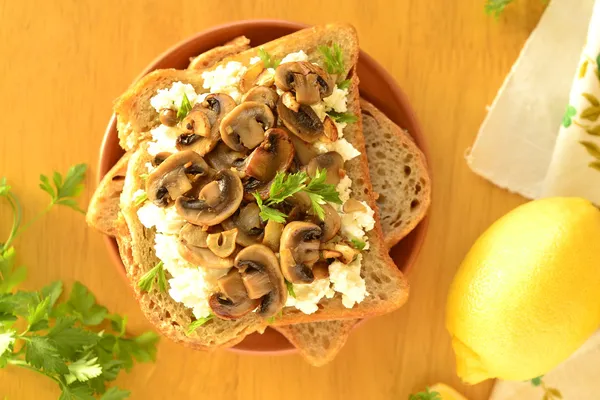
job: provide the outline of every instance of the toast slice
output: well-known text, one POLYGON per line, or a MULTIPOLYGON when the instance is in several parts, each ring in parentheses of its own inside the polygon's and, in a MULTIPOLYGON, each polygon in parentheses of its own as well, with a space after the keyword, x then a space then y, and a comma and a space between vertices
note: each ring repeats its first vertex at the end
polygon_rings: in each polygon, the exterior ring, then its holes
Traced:
MULTIPOLYGON (((401 161, 409 158, 409 162, 415 160, 421 161, 416 169, 413 163, 408 164, 412 171, 410 177, 423 182, 423 190, 419 191, 417 199, 423 207, 423 214, 417 217, 420 222, 425 213, 426 206, 429 202, 430 182, 422 155, 406 131, 396 125, 366 100, 361 99, 361 107, 364 121, 363 130, 369 161, 369 171, 371 176, 375 175, 377 168, 386 166, 382 158, 375 158, 370 154, 379 147, 373 144, 385 142, 387 151, 391 153, 402 153, 401 161), (385 137, 389 132, 393 137, 385 137)), ((309 363, 315 366, 321 366, 332 360, 344 345, 353 327, 360 320, 331 321, 313 322, 277 327, 276 329, 286 337, 309 363)), ((104 182, 113 182, 115 175, 124 175, 122 168, 115 166, 101 182, 89 208, 87 219, 91 226, 110 236, 115 236, 119 206, 119 199, 123 185, 105 185, 104 182)), ((398 194, 395 188, 405 186, 386 184, 386 179, 373 179, 373 189, 382 199, 398 194)), ((385 237, 402 237, 403 226, 396 226, 393 222, 381 226, 385 237)), ((380 208, 381 219, 393 221, 400 213, 394 212, 388 213, 380 208)), ((127 164, 129 157, 127 153, 116 165, 127 164)), ((411 211, 409 205, 405 202, 405 212, 411 211)), ((398 242, 391 242, 390 248, 398 242)))
MULTIPOLYGON (((360 102, 363 121, 363 135, 365 139, 370 174, 374 191, 379 194, 377 204, 386 245, 391 248, 409 233, 425 216, 430 203, 431 185, 425 158, 408 133, 394 123, 373 105, 361 98, 360 102), (403 174, 386 174, 390 169, 399 169, 403 174), (398 162, 402 163, 398 168, 398 162)), ((360 320, 314 322, 276 327, 299 351, 302 356, 313 366, 321 366, 331 361, 343 347, 352 329, 360 320)))
MULTIPOLYGON (((122 231, 117 238, 124 254, 124 260, 132 282, 137 282, 136 278, 150 270, 158 260, 152 251, 153 232, 142 227, 135 214, 137 209, 132 206, 134 195, 144 185, 139 175, 145 171, 145 165, 148 160, 143 143, 145 132, 157 123, 157 114, 144 99, 148 99, 160 87, 169 86, 175 76, 199 89, 202 78, 187 71, 156 71, 136 84, 117 103, 115 109, 120 120, 120 127, 127 127, 119 132, 121 143, 130 148, 133 143, 142 143, 130 161, 125 185, 121 200, 123 216, 129 232, 122 231)), ((352 309, 345 308, 339 298, 325 300, 322 304, 323 308, 313 315, 306 315, 296 310, 285 309, 282 317, 275 321, 275 325, 306 321, 361 317, 389 312, 401 306, 406 300, 408 293, 408 286, 404 278, 391 262, 382 239, 380 228, 376 228, 368 234, 371 247, 364 255, 363 271, 370 296, 352 309)), ((140 293, 135 284, 134 286, 143 309, 166 335, 195 347, 210 347, 226 345, 250 331, 263 329, 265 325, 252 314, 235 321, 212 321, 196 331, 192 338, 184 334, 192 319, 191 312, 155 290, 148 293, 140 293)), ((319 55, 316 49, 318 45, 336 43, 344 49, 345 63, 350 73, 359 53, 354 29, 345 25, 331 25, 323 27, 311 28, 261 46, 275 57, 280 57, 288 53, 303 50, 309 55, 309 60, 318 61, 319 55)), ((348 162, 345 167, 347 172, 354 180, 352 188, 356 198, 367 202, 371 208, 375 207, 372 190, 368 175, 364 141, 359 118, 356 123, 347 127, 344 132, 345 138, 361 152, 361 156, 348 162)), ((351 112, 360 116, 357 87, 358 79, 351 73, 352 82, 348 107, 351 112)), ((246 62, 257 53, 257 49, 251 49, 224 60, 246 62)))

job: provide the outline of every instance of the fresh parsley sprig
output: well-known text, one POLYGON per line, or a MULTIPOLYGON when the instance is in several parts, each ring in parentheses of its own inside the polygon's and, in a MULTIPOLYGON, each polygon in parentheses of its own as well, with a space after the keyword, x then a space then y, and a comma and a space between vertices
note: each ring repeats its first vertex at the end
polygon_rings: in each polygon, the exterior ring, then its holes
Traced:
POLYGON ((148 198, 147 193, 142 191, 143 192, 141 192, 135 196, 134 201, 134 205, 136 206, 140 206, 148 200, 148 198))
POLYGON ((358 120, 357 116, 349 112, 338 112, 331 110, 326 113, 337 122, 344 123, 354 123, 358 120))
POLYGON ((352 81, 350 79, 346 79, 337 84, 337 87, 342 90, 347 89, 350 87, 352 81))
POLYGON ((273 57, 266 51, 261 47, 258 51, 258 55, 261 59, 265 68, 277 68, 281 62, 281 60, 276 59, 273 57))
POLYGON ((409 400, 442 400, 440 393, 435 391, 431 391, 429 387, 427 387, 425 391, 412 394, 409 395, 409 400))
POLYGON ((366 247, 366 243, 363 241, 356 239, 351 239, 351 242, 355 248, 361 251, 366 247))
MULTIPOLYGON (((497 18, 502 14, 507 6, 514 2, 514 0, 487 0, 484 7, 485 11, 488 15, 492 15, 497 18)), ((549 0, 541 0, 546 4, 549 0)))
POLYGON ((285 281, 288 293, 291 297, 296 298, 296 296, 293 285, 292 283, 286 280, 285 281))
POLYGON ((341 48, 336 42, 331 46, 327 46, 323 45, 318 47, 318 49, 323 57, 324 62, 326 71, 331 74, 342 74, 345 72, 344 61, 343 53, 341 48))
POLYGON ((285 223, 288 215, 270 206, 278 204, 297 193, 302 192, 306 193, 311 201, 311 205, 314 213, 322 220, 324 219, 324 211, 322 205, 329 201, 338 204, 342 203, 335 186, 324 182, 327 176, 327 170, 317 170, 314 178, 307 183, 308 175, 303 171, 292 174, 287 174, 283 172, 278 172, 270 188, 269 197, 267 200, 263 201, 258 193, 253 194, 256 200, 260 210, 260 216, 263 221, 273 220, 280 223, 285 223))
POLYGON ((561 393, 558 389, 547 386, 543 380, 543 376, 539 376, 530 380, 531 384, 536 387, 541 387, 544 391, 544 395, 543 400, 557 400, 563 398, 561 393))
POLYGON ((177 118, 180 122, 181 121, 188 115, 192 108, 192 106, 185 92, 182 99, 181 104, 177 112, 177 118))
POLYGON ((192 334, 195 330, 201 326, 202 326, 215 317, 212 313, 210 315, 206 317, 200 318, 192 322, 188 327, 188 329, 186 333, 188 336, 192 334))
POLYGON ((127 319, 114 314, 109 314, 106 308, 96 303, 96 298, 82 283, 75 282, 67 299, 61 300, 64 285, 59 281, 54 282, 38 291, 17 291, 16 287, 26 278, 26 268, 17 266, 13 243, 16 237, 30 226, 32 222, 50 210, 54 204, 65 205, 81 212, 74 199, 83 191, 82 182, 85 176, 85 165, 80 164, 71 168, 64 178, 58 173, 53 174, 52 183, 42 174, 40 187, 52 196, 51 204, 41 213, 26 225, 21 226, 21 204, 5 179, 0 179, 0 196, 6 200, 13 211, 13 226, 5 243, 0 245, 0 368, 11 366, 27 369, 46 376, 57 383, 62 392, 60 399, 94 399, 97 394, 104 400, 126 399, 130 393, 117 387, 107 388, 122 369, 130 370, 135 362, 149 362, 155 359, 158 336, 153 332, 148 332, 136 337, 126 336, 127 319))
POLYGON ((162 293, 167 292, 167 282, 164 269, 164 265, 162 261, 160 261, 151 269, 142 276, 138 281, 138 286, 142 291, 146 292, 150 292, 154 287, 155 280, 157 282, 158 290, 162 293))

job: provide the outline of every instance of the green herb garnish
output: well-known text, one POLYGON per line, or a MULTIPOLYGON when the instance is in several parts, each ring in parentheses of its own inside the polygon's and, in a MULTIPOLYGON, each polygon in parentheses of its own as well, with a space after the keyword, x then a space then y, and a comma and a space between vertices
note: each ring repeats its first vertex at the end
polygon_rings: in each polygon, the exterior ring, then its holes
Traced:
POLYGON ((295 291, 294 293, 294 288, 292 283, 286 280, 285 281, 288 293, 291 297, 296 298, 295 291))
POLYGON ((543 376, 539 376, 530 380, 531 384, 536 387, 541 387, 544 391, 544 395, 543 400, 554 400, 563 398, 561 393, 558 389, 546 386, 543 380, 543 376))
POLYGON ((177 112, 177 117, 179 121, 181 121, 188 115, 192 108, 191 104, 186 94, 184 92, 181 104, 177 112))
POLYGON ((163 266, 164 265, 162 261, 160 261, 151 269, 142 276, 138 281, 138 286, 142 291, 147 292, 151 291, 154 287, 155 280, 157 281, 158 289, 162 293, 166 292, 167 288, 167 282, 163 266))
POLYGON ((334 43, 333 46, 319 46, 318 49, 322 54, 327 72, 331 74, 342 74, 345 72, 344 63, 344 59, 341 47, 336 43, 334 43))
POLYGON ((283 314, 283 310, 279 310, 281 311, 277 314, 273 316, 268 318, 267 321, 269 324, 273 324, 274 323, 276 319, 282 318, 283 314))
MULTIPOLYGON (((514 2, 514 0, 486 0, 485 7, 485 11, 488 15, 492 15, 497 18, 501 15, 507 6, 514 2)), ((546 4, 549 0, 541 0, 546 4)))
POLYGON ((54 381, 62 391, 60 399, 92 399, 99 394, 103 400, 126 399, 131 392, 114 387, 108 389, 107 385, 116 379, 122 369, 131 370, 135 361, 146 362, 154 360, 158 336, 153 332, 147 332, 137 337, 126 337, 126 319, 114 314, 109 314, 106 308, 96 303, 96 297, 82 284, 75 281, 67 298, 62 300, 63 283, 58 280, 37 291, 17 291, 16 287, 25 279, 26 269, 16 265, 15 249, 12 245, 16 237, 30 227, 32 222, 48 211, 55 204, 65 205, 81 212, 74 199, 82 192, 86 166, 81 164, 71 168, 64 178, 58 172, 52 175, 53 186, 47 177, 42 174, 40 187, 51 195, 52 200, 49 206, 25 225, 21 225, 21 205, 5 179, 0 179, 0 197, 5 198, 14 212, 13 225, 6 242, 0 245, 0 368, 15 366, 42 374, 54 381))
POLYGON ((144 202, 148 200, 148 197, 146 192, 140 192, 139 194, 135 196, 134 200, 134 204, 135 206, 139 206, 143 204, 144 202))
POLYGON ((337 84, 337 87, 342 90, 347 89, 349 88, 351 84, 351 80, 350 79, 346 79, 337 84))
POLYGON ((430 391, 430 387, 427 387, 425 391, 414 394, 409 395, 409 400, 442 400, 440 393, 435 391, 430 391))
POLYGON ((278 172, 270 188, 269 198, 263 202, 258 193, 254 193, 254 196, 260 209, 260 216, 264 221, 273 220, 280 223, 285 223, 285 219, 287 215, 270 206, 280 203, 299 192, 303 192, 307 194, 310 200, 314 212, 322 221, 324 218, 324 211, 321 205, 327 202, 332 202, 341 205, 341 201, 334 185, 324 183, 326 178, 326 170, 317 170, 315 177, 307 184, 308 176, 305 172, 301 171, 294 174, 287 174, 282 172, 278 172))
POLYGON ((210 316, 200 318, 194 321, 188 326, 187 335, 190 335, 198 328, 214 318, 213 314, 208 315, 210 316))
POLYGON ((261 47, 258 51, 258 55, 261 59, 265 68, 277 68, 279 65, 281 61, 274 58, 266 51, 261 47))
POLYGON ((355 248, 362 251, 366 247, 366 243, 363 241, 356 239, 351 239, 351 242, 355 248))
POLYGON ((342 113, 331 110, 327 112, 328 115, 333 118, 336 122, 345 123, 354 123, 358 120, 357 116, 349 112, 342 112, 342 113))

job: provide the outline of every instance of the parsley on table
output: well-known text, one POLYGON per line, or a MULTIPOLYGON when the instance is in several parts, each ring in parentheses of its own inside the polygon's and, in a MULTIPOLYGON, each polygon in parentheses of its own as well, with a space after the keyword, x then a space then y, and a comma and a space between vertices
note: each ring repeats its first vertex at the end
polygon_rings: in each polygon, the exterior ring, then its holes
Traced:
POLYGON ((142 291, 147 292, 151 291, 154 287, 155 280, 157 282, 158 290, 163 293, 167 291, 167 282, 164 270, 164 265, 162 261, 160 261, 151 269, 143 275, 138 281, 138 286, 142 291))
POLYGON ((539 376, 530 380, 531 384, 536 387, 541 387, 544 391, 544 395, 543 400, 554 400, 563 399, 561 392, 557 388, 548 387, 543 380, 543 376, 539 376))
POLYGON ((177 118, 180 122, 181 121, 188 115, 192 108, 192 106, 185 92, 182 99, 181 104, 177 112, 177 118))
POLYGON ((345 70, 343 53, 341 48, 336 42, 331 46, 327 46, 323 45, 318 47, 318 49, 321 53, 323 57, 326 71, 331 74, 343 74, 345 70))
POLYGON ((16 238, 56 204, 64 205, 82 212, 74 199, 82 192, 86 166, 79 164, 71 168, 64 177, 58 173, 52 174, 52 185, 48 177, 41 175, 40 187, 52 196, 50 205, 25 225, 21 224, 22 214, 20 202, 5 179, 0 179, 0 197, 5 199, 13 211, 13 225, 7 240, 0 244, 0 368, 11 366, 27 369, 46 376, 57 384, 62 392, 60 399, 92 399, 98 394, 102 400, 117 400, 127 398, 131 392, 114 387, 107 388, 108 384, 116 379, 121 369, 130 370, 135 362, 149 362, 155 359, 158 335, 150 331, 136 337, 126 335, 126 319, 114 314, 109 314, 106 308, 96 303, 96 298, 82 283, 74 282, 68 297, 61 299, 64 289, 62 282, 56 281, 39 290, 25 291, 15 289, 26 278, 26 268, 17 266, 13 244, 16 238))
MULTIPOLYGON (((488 15, 492 15, 497 18, 501 15, 507 6, 514 2, 514 0, 486 0, 485 7, 485 11, 488 15)), ((547 3, 547 0, 541 0, 545 3, 547 3)))
POLYGON ((276 59, 273 57, 266 51, 261 47, 258 51, 258 55, 262 61, 265 68, 276 68, 280 65, 281 61, 281 60, 276 59))
POLYGON ((355 115, 349 112, 338 112, 331 110, 326 113, 331 117, 337 122, 344 123, 353 123, 357 121, 358 117, 355 115))
POLYGON ((416 393, 417 394, 410 394, 409 399, 410 400, 442 400, 441 396, 438 392, 434 391, 430 391, 430 387, 427 387, 425 391, 416 393))
POLYGON ((307 183, 308 175, 303 171, 292 174, 287 174, 283 172, 278 172, 270 188, 269 194, 269 198, 263 202, 258 193, 253 194, 256 200, 260 210, 260 216, 264 221, 271 220, 281 223, 285 223, 286 214, 272 207, 299 192, 303 192, 308 195, 314 213, 322 220, 324 219, 324 211, 322 205, 326 202, 332 202, 338 204, 342 203, 335 185, 324 183, 327 176, 327 170, 317 170, 314 178, 307 183))

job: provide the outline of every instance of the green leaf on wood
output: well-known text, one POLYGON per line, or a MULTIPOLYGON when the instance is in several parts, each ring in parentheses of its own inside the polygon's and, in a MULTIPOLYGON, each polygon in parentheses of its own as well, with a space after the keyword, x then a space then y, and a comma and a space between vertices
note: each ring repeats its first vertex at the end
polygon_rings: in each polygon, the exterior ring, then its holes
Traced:
POLYGON ((571 105, 569 105, 566 110, 563 118, 562 125, 566 128, 570 127, 572 124, 572 117, 574 117, 575 116, 577 112, 576 108, 571 105))

